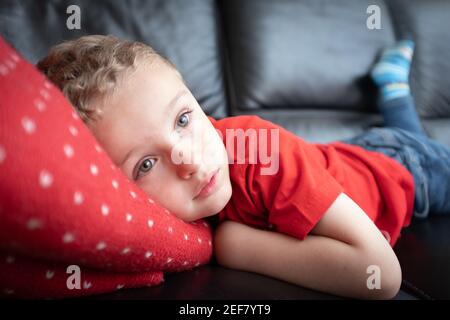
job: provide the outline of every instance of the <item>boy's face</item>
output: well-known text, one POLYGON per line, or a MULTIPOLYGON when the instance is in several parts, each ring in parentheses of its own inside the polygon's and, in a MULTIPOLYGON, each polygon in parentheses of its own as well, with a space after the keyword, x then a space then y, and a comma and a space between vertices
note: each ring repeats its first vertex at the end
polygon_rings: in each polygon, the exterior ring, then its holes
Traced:
POLYGON ((133 72, 125 75, 113 94, 102 100, 103 113, 100 119, 88 125, 97 139, 116 165, 121 168, 128 178, 133 181, 156 201, 185 221, 192 221, 218 213, 228 202, 232 194, 226 149, 219 135, 192 95, 176 72, 164 63, 157 60, 151 64, 143 63, 133 72), (213 182, 202 188, 214 174, 213 182))

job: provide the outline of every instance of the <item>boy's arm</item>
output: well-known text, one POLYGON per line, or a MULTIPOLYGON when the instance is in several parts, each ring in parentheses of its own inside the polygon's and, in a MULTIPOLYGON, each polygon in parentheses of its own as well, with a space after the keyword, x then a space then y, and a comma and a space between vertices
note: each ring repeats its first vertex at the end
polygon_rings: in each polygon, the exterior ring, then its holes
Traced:
POLYGON ((401 270, 397 258, 390 245, 364 211, 351 199, 345 194, 341 193, 309 235, 302 241, 279 233, 256 229, 236 222, 226 221, 219 226, 215 235, 215 252, 218 263, 227 267, 263 274, 313 289, 347 297, 366 299, 388 299, 396 296, 401 284, 401 270), (373 269, 368 270, 368 266, 376 266, 380 272, 380 289, 368 289, 368 278, 374 276, 373 269))

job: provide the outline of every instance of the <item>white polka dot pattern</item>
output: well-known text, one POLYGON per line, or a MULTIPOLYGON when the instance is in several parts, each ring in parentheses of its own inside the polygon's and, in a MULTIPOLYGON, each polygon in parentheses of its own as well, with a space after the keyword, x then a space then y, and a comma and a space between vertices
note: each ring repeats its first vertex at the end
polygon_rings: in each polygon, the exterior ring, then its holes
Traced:
POLYGON ((98 145, 95 145, 95 148, 98 153, 102 152, 102 148, 98 145))
POLYGON ((103 216, 105 216, 109 215, 109 207, 106 205, 104 203, 101 207, 101 212, 103 216))
POLYGON ((97 176, 98 174, 98 168, 95 164, 91 164, 90 167, 90 171, 93 176, 97 176))
POLYGON ((74 151, 70 144, 65 144, 63 148, 64 152, 67 157, 68 158, 72 158, 74 154, 74 151))
POLYGON ((34 120, 26 116, 24 117, 23 117, 21 122, 23 128, 27 134, 32 134, 34 133, 36 129, 36 125, 34 120))
POLYGON ((83 289, 84 289, 86 290, 91 288, 92 287, 92 283, 88 281, 84 281, 83 284, 83 289))
POLYGON ((78 134, 78 130, 74 127, 73 126, 69 126, 69 132, 70 132, 72 136, 77 136, 78 134))
POLYGON ((46 106, 45 102, 44 102, 40 99, 39 98, 34 100, 34 105, 40 112, 44 112, 46 110, 46 106))
POLYGON ((27 221, 26 226, 28 230, 34 230, 39 229, 41 228, 43 223, 42 222, 40 219, 36 218, 31 218, 27 221))
POLYGON ((76 191, 74 194, 73 200, 75 205, 79 205, 83 203, 84 198, 82 193, 80 191, 76 191))
POLYGON ((96 249, 100 251, 101 250, 102 250, 106 248, 106 243, 102 241, 98 243, 96 247, 96 249))
POLYGON ((53 177, 51 173, 50 172, 46 170, 42 170, 40 173, 39 178, 39 183, 42 188, 48 188, 52 185, 53 181, 53 177))
POLYGON ((49 100, 50 98, 50 94, 45 88, 41 88, 39 91, 40 95, 46 100, 49 100))
POLYGON ((73 234, 68 232, 69 233, 65 233, 63 237, 63 242, 66 243, 70 243, 74 241, 74 236, 73 234))
POLYGON ((76 112, 72 112, 71 114, 73 119, 78 120, 79 118, 79 117, 76 112))

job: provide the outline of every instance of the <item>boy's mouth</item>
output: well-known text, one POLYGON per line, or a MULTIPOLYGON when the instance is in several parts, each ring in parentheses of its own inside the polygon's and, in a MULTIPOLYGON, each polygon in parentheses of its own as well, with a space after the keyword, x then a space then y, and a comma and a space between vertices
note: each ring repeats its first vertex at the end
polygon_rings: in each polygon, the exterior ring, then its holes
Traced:
POLYGON ((194 198, 194 199, 207 197, 208 196, 213 193, 217 184, 217 176, 220 169, 221 168, 219 168, 208 175, 207 179, 206 179, 202 182, 197 190, 196 194, 194 198))

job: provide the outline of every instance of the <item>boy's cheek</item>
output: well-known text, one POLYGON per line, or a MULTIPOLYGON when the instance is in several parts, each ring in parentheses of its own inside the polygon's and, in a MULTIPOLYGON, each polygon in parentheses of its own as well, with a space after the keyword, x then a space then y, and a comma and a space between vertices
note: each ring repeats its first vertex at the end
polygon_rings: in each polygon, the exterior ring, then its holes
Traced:
POLYGON ((224 164, 228 164, 228 159, 226 151, 222 141, 219 139, 215 137, 214 137, 208 141, 205 141, 205 150, 204 155, 206 159, 208 164, 213 165, 220 167, 224 165, 224 164))

